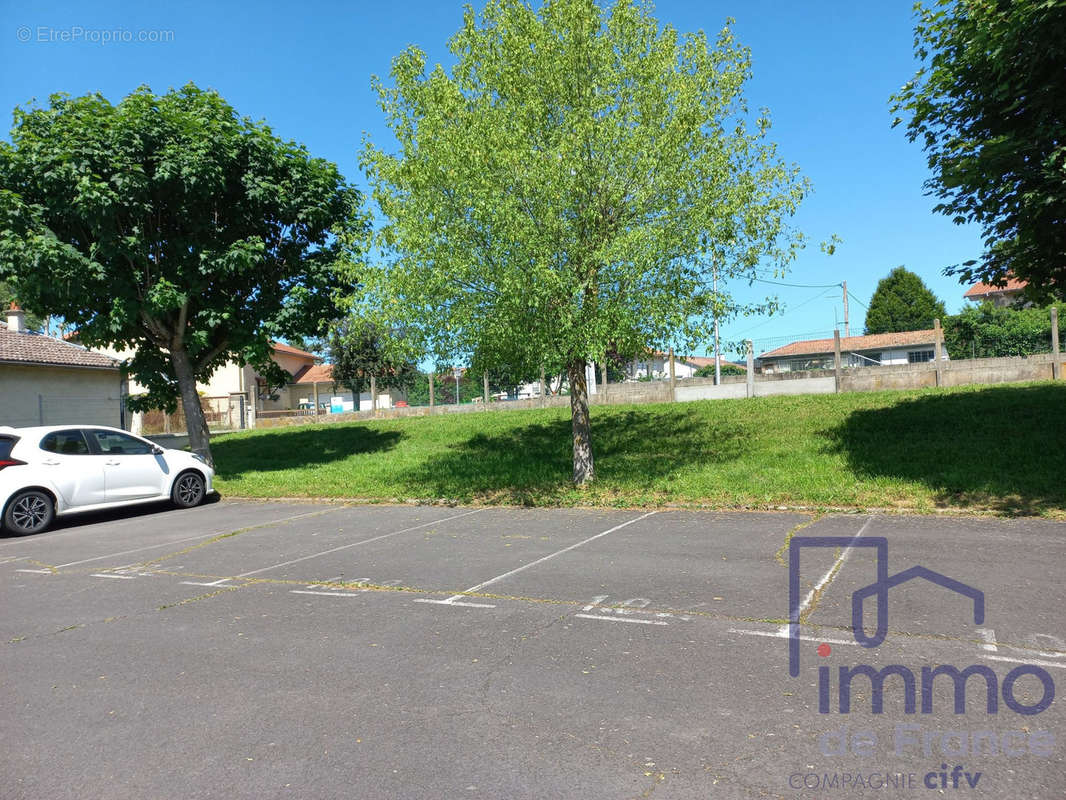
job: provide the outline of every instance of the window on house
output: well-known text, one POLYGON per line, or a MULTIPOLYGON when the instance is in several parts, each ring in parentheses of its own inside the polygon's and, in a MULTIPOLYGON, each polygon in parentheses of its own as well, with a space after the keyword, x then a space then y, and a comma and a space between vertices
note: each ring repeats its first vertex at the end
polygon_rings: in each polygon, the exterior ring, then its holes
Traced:
POLYGON ((934 358, 934 350, 922 350, 920 351, 908 351, 908 363, 922 363, 932 361, 934 358))

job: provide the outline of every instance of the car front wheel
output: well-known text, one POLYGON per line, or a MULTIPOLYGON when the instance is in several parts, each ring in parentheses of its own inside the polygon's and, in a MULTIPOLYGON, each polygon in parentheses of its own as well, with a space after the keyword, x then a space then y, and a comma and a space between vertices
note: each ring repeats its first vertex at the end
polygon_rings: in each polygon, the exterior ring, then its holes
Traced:
POLYGON ((37 490, 28 490, 16 494, 8 504, 3 517, 4 527, 16 535, 26 535, 42 532, 50 526, 54 518, 55 511, 53 499, 44 492, 37 490))
POLYGON ((182 508, 190 508, 198 505, 204 500, 206 488, 204 478, 197 472, 185 472, 178 476, 172 489, 171 497, 174 504, 182 508))

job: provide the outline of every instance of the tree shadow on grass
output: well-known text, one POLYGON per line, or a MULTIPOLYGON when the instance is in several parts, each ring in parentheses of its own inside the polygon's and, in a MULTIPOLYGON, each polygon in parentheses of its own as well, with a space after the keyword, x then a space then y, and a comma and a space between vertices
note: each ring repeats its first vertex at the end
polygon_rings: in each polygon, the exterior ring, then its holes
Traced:
POLYGON ((1045 384, 989 388, 948 394, 929 394, 885 408, 855 411, 839 426, 821 433, 829 439, 831 451, 844 454, 850 467, 862 478, 890 477, 919 482, 934 491, 941 507, 979 507, 1015 514, 1038 514, 1045 511, 1066 509, 1066 385, 1045 384))
POLYGON ((299 428, 280 428, 248 436, 225 437, 212 444, 212 451, 219 474, 227 479, 239 479, 247 472, 264 472, 303 468, 343 460, 353 455, 383 452, 394 448, 402 437, 402 432, 390 430, 383 431, 360 425, 329 425, 299 428))
MULTIPOLYGON (((500 433, 479 433, 404 474, 402 481, 417 485, 429 495, 452 498, 488 497, 498 501, 537 504, 558 500, 573 489, 569 479, 572 473, 571 421, 567 418, 510 428, 500 433)), ((695 463, 724 462, 740 457, 745 431, 717 426, 685 406, 654 406, 643 409, 593 409, 592 440, 596 472, 595 486, 605 490, 669 492, 670 476, 695 463)))

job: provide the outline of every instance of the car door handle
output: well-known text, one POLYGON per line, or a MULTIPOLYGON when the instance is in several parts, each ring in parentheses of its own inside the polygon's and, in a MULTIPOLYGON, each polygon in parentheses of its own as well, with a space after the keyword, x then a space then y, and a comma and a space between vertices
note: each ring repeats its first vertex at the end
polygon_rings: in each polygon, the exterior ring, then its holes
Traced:
POLYGON ((117 466, 121 464, 121 462, 117 460, 110 460, 105 462, 106 465, 111 466, 117 466))
POLYGON ((53 466, 57 466, 61 463, 59 460, 51 459, 41 461, 43 465, 53 466))

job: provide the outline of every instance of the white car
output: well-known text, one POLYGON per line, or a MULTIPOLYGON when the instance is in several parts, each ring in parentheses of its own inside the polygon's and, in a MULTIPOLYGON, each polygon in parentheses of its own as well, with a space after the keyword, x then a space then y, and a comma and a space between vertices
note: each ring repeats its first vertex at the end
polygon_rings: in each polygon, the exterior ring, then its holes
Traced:
POLYGON ((200 457, 183 451, 164 448, 114 427, 66 425, 62 426, 13 428, 0 426, 0 527, 17 535, 37 533, 46 530, 56 517, 86 511, 107 509, 168 499, 178 506, 186 508, 198 505, 212 492, 213 469, 200 457))

